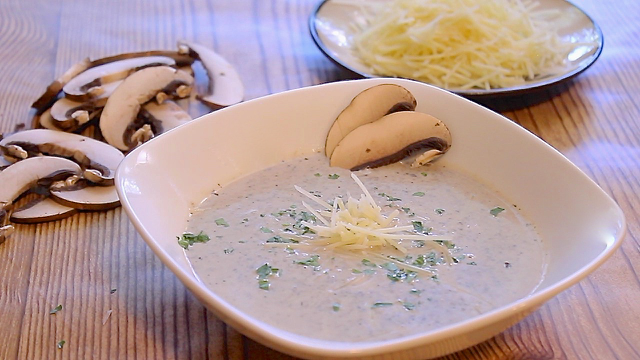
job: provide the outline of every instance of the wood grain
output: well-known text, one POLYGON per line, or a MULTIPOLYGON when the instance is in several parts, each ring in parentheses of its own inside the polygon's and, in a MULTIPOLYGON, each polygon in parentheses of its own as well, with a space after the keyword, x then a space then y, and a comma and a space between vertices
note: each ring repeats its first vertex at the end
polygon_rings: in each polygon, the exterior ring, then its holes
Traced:
MULTIPOLYGON (((167 268, 148 249, 120 208, 111 211, 79 214, 64 220, 38 225, 17 225, 17 232, 0 249, 0 359, 291 359, 240 335, 203 308, 167 268), (64 307, 54 315, 49 311, 60 304, 64 307), (62 349, 56 347, 60 340, 66 341, 62 349)), ((601 26, 605 36, 605 51, 591 68, 571 82, 545 92, 535 99, 521 98, 487 105, 503 110, 503 114, 548 142, 581 168, 621 205, 628 220, 628 234, 620 250, 595 273, 555 298, 514 327, 488 341, 444 358, 449 359, 640 359, 640 94, 640 3, 634 0, 609 1, 575 0, 601 26)), ((248 99, 305 86, 355 77, 329 62, 314 45, 308 33, 307 20, 316 0, 282 0, 222 1, 188 0, 82 1, 2 0, 0 12, 0 131, 11 132, 18 126, 29 127, 33 111, 28 108, 52 79, 86 56, 94 58, 124 52, 174 48, 178 39, 188 39, 212 47, 235 65, 245 82, 248 99)), ((196 103, 189 109, 195 116, 209 110, 196 103)))

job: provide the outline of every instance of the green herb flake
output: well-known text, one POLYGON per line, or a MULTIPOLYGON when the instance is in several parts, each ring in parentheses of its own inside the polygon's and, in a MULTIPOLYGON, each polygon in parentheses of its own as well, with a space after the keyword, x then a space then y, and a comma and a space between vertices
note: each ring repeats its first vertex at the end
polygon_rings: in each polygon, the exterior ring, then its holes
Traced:
POLYGON ((315 173, 314 176, 316 177, 320 177, 323 176, 319 173, 315 173))
POLYGON ((422 222, 420 221, 413 221, 411 222, 415 232, 421 234, 425 234, 429 235, 432 230, 432 228, 430 227, 425 228, 422 222))
POLYGON ((269 290, 270 286, 269 282, 268 277, 278 275, 280 270, 271 266, 267 263, 263 264, 263 265, 256 269, 256 272, 258 276, 258 285, 260 289, 265 290, 269 290))
POLYGON ((248 218, 244 218, 241 222, 242 223, 246 223, 250 220, 248 218))
POLYGON ((63 306, 60 304, 58 305, 52 309, 50 310, 50 314, 55 314, 60 311, 62 310, 63 306))
POLYGON ((337 174, 331 174, 327 176, 329 177, 327 178, 334 180, 339 178, 341 176, 337 174))
POLYGON ((405 309, 411 311, 409 310, 414 310, 415 308, 415 304, 408 302, 403 302, 402 304, 405 309))
POLYGON ((192 246, 196 243, 205 243, 209 241, 210 237, 202 231, 197 235, 190 232, 184 232, 181 237, 177 237, 178 243, 182 248, 187 249, 192 246))
POLYGON ((425 193, 420 191, 418 192, 414 192, 412 195, 414 196, 421 197, 425 195, 425 193))
POLYGON ((308 259, 299 261, 295 261, 294 263, 306 266, 311 266, 315 267, 320 266, 319 261, 318 263, 319 255, 313 255, 308 259))
POLYGON ((394 303, 384 302, 376 302, 371 306, 375 308, 380 307, 386 307, 394 305, 392 304, 394 303))
POLYGON ((506 210, 505 209, 501 207, 496 207, 490 210, 490 214, 495 217, 502 212, 506 210))
POLYGON ((410 208, 408 207, 401 207, 401 210, 405 212, 407 215, 411 217, 411 216, 415 216, 415 212, 412 212, 410 208))
POLYGON ((260 230, 261 232, 266 233, 272 233, 274 232, 270 229, 266 227, 262 226, 261 225, 260 230))
POLYGON ((361 274, 362 272, 361 270, 357 269, 353 269, 350 271, 354 274, 361 274))
POLYGON ((428 174, 427 172, 421 172, 421 175, 426 177, 428 174))
POLYGON ((341 306, 341 304, 337 303, 333 303, 332 306, 333 311, 336 312, 340 310, 341 306))
POLYGON ((234 249, 232 248, 227 248, 223 250, 224 254, 229 254, 233 253, 234 249))
POLYGON ((386 200, 391 202, 394 201, 401 201, 401 199, 387 194, 383 192, 382 193, 378 193, 378 195, 384 198, 386 198, 386 200))
POLYGON ((434 210, 438 215, 441 215, 445 213, 445 209, 439 208, 438 208, 434 210))
POLYGON ((215 224, 219 226, 229 227, 229 225, 224 218, 219 218, 215 220, 215 224))
POLYGON ((293 239, 287 238, 281 237, 283 236, 276 235, 266 240, 266 243, 297 243, 300 241, 293 239))
POLYGON ((372 267, 376 267, 377 265, 371 261, 367 259, 362 259, 361 263, 366 266, 372 267))
POLYGON ((418 295, 423 292, 421 291, 423 290, 415 289, 411 289, 410 292, 411 294, 418 295))
POLYGON ((62 349, 66 342, 65 340, 60 340, 57 344, 57 348, 60 349, 62 349))

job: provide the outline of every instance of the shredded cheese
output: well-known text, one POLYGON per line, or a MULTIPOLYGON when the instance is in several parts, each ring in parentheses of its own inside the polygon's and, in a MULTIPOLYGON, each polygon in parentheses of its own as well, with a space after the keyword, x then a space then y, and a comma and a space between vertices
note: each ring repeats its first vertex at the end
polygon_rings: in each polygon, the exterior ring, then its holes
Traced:
POLYGON ((363 183, 355 174, 351 173, 352 178, 363 192, 358 200, 350 196, 345 203, 339 196, 335 198, 332 205, 298 186, 294 188, 322 208, 316 209, 306 202, 302 202, 304 207, 315 216, 319 223, 302 222, 303 225, 308 227, 316 233, 316 239, 306 240, 307 245, 323 246, 328 249, 337 249, 372 252, 388 247, 395 249, 404 254, 408 254, 408 250, 402 243, 403 241, 420 240, 433 249, 442 253, 447 262, 452 263, 451 256, 446 246, 433 240, 451 240, 445 237, 423 234, 413 232, 413 225, 399 226, 394 222, 399 214, 399 210, 393 210, 389 215, 384 215, 381 208, 375 201, 363 183))
POLYGON ((366 19, 366 25, 358 24, 351 42, 355 53, 375 74, 416 79, 444 88, 462 90, 475 88, 486 89, 519 86, 530 80, 547 76, 566 69, 567 55, 578 46, 596 46, 596 44, 584 44, 561 39, 557 34, 557 30, 571 14, 548 10, 537 10, 538 2, 531 0, 408 0, 376 1, 337 0, 342 3, 360 6, 366 19))

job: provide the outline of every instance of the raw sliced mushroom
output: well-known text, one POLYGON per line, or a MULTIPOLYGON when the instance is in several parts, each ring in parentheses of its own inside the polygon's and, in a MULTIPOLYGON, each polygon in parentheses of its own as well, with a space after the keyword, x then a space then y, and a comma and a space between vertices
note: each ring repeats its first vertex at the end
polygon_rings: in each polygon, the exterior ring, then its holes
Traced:
POLYGON ((216 108, 232 105, 241 102, 244 98, 244 87, 239 75, 233 66, 221 56, 212 50, 204 46, 193 43, 181 41, 177 44, 181 50, 186 52, 191 56, 200 60, 207 73, 209 80, 208 94, 196 97, 201 101, 209 106, 216 108))
POLYGON ((351 102, 338 116, 331 127, 327 136, 325 147, 325 153, 327 157, 331 157, 336 145, 353 130, 362 125, 376 121, 386 115, 398 111, 410 111, 415 110, 417 102, 413 96, 408 90, 401 86, 393 84, 382 84, 367 89, 355 96, 351 102))
POLYGON ((149 102, 142 106, 140 113, 140 116, 153 127, 155 135, 160 134, 192 120, 191 116, 181 107, 173 101, 167 100, 160 104, 153 102, 149 102))
POLYGON ((451 144, 451 135, 445 124, 433 116, 418 112, 408 111, 402 111, 387 115, 376 121, 360 126, 344 137, 335 148, 330 159, 330 165, 350 169, 354 171, 365 168, 373 168, 399 161, 412 154, 420 153, 427 156, 418 156, 419 160, 430 160, 446 152, 451 144))
POLYGON ((52 102, 67 83, 72 79, 92 66, 92 63, 88 57, 75 64, 70 68, 61 76, 52 82, 46 89, 44 94, 39 97, 31 106, 39 111, 47 106, 52 102))
POLYGON ((126 53, 106 57, 98 59, 91 61, 91 66, 97 66, 117 61, 128 59, 155 56, 168 57, 174 59, 176 65, 181 67, 190 65, 194 62, 194 58, 184 54, 179 53, 178 51, 156 50, 149 51, 145 51, 126 53))
POLYGON ((9 224, 1 226, 0 227, 0 244, 4 243, 9 236, 13 233, 15 229, 14 229, 13 225, 9 224))
POLYGON ((111 62, 101 65, 92 67, 76 76, 67 83, 63 88, 66 97, 72 100, 83 102, 90 100, 99 96, 105 91, 102 85, 115 81, 124 79, 132 73, 140 69, 148 67, 167 65, 174 66, 176 61, 170 57, 162 56, 147 56, 120 60, 111 62))
POLYGON ((126 131, 131 123, 135 121, 142 105, 154 97, 161 91, 168 92, 167 88, 172 90, 180 93, 180 89, 191 91, 194 79, 188 73, 165 66, 158 66, 143 69, 128 76, 109 98, 100 117, 100 130, 108 143, 124 151, 129 150, 132 146, 130 138, 125 138, 126 131))
MULTIPOLYGON (((83 103, 74 101, 67 98, 60 98, 54 103, 50 109, 50 116, 55 127, 68 131, 74 131, 94 118, 101 107, 92 102, 87 102, 83 103)), ((106 104, 106 99, 104 101, 106 104)))
POLYGON ((55 178, 60 177, 65 178, 72 175, 76 175, 81 173, 80 166, 74 162, 65 158, 57 157, 42 156, 40 157, 29 158, 17 162, 4 169, 0 174, 0 205, 1 209, 5 209, 12 205, 14 200, 18 198, 23 193, 36 185, 38 181, 47 178, 55 178))
POLYGON ((105 210, 114 208, 120 206, 118 195, 115 186, 88 186, 78 189, 72 189, 70 190, 51 188, 51 198, 55 201, 66 206, 81 210, 105 210))
POLYGON ((73 215, 77 213, 77 209, 65 206, 56 202, 48 197, 43 197, 45 198, 38 199, 18 209, 13 211, 10 217, 10 221, 17 223, 28 224, 59 220, 73 215))
POLYGON ((79 163, 84 170, 84 177, 89 181, 103 185, 111 185, 118 165, 124 157, 123 153, 109 144, 80 135, 46 129, 33 129, 15 133, 1 140, 0 146, 17 146, 36 155, 40 154, 58 156, 72 159, 79 163))
POLYGON ((35 127, 41 127, 47 129, 58 131, 64 131, 58 125, 56 120, 53 119, 51 115, 51 110, 50 108, 46 110, 37 118, 37 121, 34 126, 35 127))

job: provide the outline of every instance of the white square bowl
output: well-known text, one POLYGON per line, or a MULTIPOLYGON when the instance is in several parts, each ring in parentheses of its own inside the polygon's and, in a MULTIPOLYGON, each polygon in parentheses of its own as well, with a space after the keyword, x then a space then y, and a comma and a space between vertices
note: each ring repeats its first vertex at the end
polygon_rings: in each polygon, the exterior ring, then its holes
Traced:
POLYGON ((551 298, 583 278, 605 261, 619 246, 626 230, 625 220, 621 210, 610 197, 565 157, 528 131, 500 115, 451 93, 417 82, 398 79, 369 79, 326 84, 294 90, 257 99, 211 113, 167 133, 134 150, 123 160, 116 174, 116 186, 123 206, 134 225, 152 250, 203 303, 221 319, 251 338, 277 350, 305 358, 330 358, 351 357, 415 359, 439 356, 457 351, 488 339, 514 324, 551 298), (323 341, 300 336, 258 321, 241 312, 198 280, 175 237, 185 231, 190 209, 200 203, 218 185, 224 185, 243 175, 322 148, 329 128, 340 111, 362 90, 381 83, 395 83, 409 89, 418 101, 417 111, 431 114, 446 123, 453 135, 453 147, 441 160, 464 168, 484 182, 492 185, 513 202, 519 205, 537 227, 549 251, 547 272, 541 285, 532 295, 492 311, 446 327, 405 337, 383 341, 354 343, 323 341))

